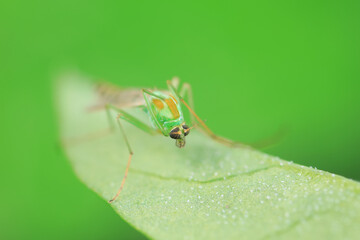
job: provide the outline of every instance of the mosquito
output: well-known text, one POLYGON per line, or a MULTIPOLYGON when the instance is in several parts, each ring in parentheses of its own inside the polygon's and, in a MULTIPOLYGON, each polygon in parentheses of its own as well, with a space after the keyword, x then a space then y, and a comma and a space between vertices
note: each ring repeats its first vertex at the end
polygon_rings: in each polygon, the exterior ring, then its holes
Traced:
POLYGON ((189 83, 183 83, 180 88, 180 80, 176 77, 167 81, 168 90, 146 89, 123 89, 107 84, 98 84, 97 91, 100 97, 99 105, 94 107, 105 108, 112 129, 114 129, 111 111, 115 111, 117 114, 116 120, 121 131, 129 152, 128 160, 124 175, 120 186, 114 197, 107 202, 113 203, 118 197, 123 189, 127 177, 133 154, 134 154, 121 121, 125 121, 131 124, 147 133, 152 135, 161 134, 166 137, 169 137, 175 140, 175 145, 180 148, 185 147, 186 139, 190 135, 190 130, 196 126, 203 132, 215 140, 230 146, 237 146, 250 147, 241 143, 232 141, 216 135, 210 130, 204 122, 195 112, 191 87, 189 83), (123 110, 130 107, 141 107, 149 117, 152 124, 147 124, 123 110), (182 105, 186 107, 190 114, 190 119, 189 126, 185 121, 183 112, 181 108, 182 105))

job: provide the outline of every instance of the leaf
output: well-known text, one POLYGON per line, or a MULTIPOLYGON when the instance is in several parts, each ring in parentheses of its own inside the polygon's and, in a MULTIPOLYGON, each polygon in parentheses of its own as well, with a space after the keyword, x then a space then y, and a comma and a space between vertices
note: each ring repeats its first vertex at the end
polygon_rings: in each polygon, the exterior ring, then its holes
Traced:
MULTIPOLYGON (((191 132, 187 139, 187 146, 182 149, 176 148, 173 140, 162 136, 151 136, 128 124, 123 124, 134 152, 133 160, 125 187, 119 198, 111 205, 117 213, 137 229, 153 239, 341 239, 355 239, 360 237, 360 183, 322 171, 294 164, 252 149, 230 148, 222 145, 195 131, 191 132)), ((106 132, 108 122, 104 111, 90 113, 85 110, 97 101, 91 84, 82 77, 73 75, 63 77, 57 86, 60 129, 61 137, 67 154, 78 177, 90 188, 106 200, 111 199, 117 191, 123 176, 128 156, 127 148, 119 131, 112 133, 106 132)))

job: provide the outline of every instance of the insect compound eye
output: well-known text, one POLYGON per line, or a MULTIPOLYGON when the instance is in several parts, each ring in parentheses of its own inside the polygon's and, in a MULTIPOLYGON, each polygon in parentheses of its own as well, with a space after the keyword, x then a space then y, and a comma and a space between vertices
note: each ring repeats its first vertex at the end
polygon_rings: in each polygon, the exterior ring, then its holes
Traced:
POLYGON ((182 126, 182 127, 184 131, 184 135, 187 136, 190 132, 190 128, 185 124, 183 125, 182 126))
POLYGON ((181 135, 179 127, 175 127, 177 128, 172 129, 170 133, 170 137, 174 139, 180 139, 181 135))

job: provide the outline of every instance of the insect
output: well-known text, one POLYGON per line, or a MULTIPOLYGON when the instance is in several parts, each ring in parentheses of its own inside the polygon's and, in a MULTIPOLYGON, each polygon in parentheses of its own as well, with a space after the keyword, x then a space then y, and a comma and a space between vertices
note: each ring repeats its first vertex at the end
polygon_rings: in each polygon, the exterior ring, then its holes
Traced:
POLYGON ((152 134, 161 134, 175 140, 175 145, 180 148, 186 147, 186 139, 189 135, 192 128, 199 125, 199 129, 214 139, 222 143, 232 146, 246 146, 246 145, 223 138, 216 135, 210 130, 201 118, 195 113, 194 109, 192 93, 190 84, 184 83, 180 88, 180 82, 177 77, 167 81, 168 90, 132 89, 123 89, 107 84, 99 84, 97 91, 100 97, 99 105, 94 107, 105 108, 112 128, 114 127, 111 115, 111 111, 115 111, 117 114, 116 120, 121 131, 129 152, 128 160, 124 176, 119 189, 113 198, 109 200, 109 204, 115 201, 120 194, 124 186, 132 158, 134 154, 121 121, 126 121, 147 133, 152 134), (123 109, 130 107, 142 107, 149 117, 152 125, 149 125, 129 114, 123 109), (186 123, 182 109, 182 105, 186 107, 190 113, 190 123, 191 127, 186 123))

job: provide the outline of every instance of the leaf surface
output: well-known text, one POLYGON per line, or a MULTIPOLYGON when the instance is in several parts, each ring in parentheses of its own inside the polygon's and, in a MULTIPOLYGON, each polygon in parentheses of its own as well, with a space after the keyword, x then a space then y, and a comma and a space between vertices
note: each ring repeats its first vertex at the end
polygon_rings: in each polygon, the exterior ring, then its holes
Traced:
MULTIPOLYGON (((116 212, 138 230, 153 239, 301 239, 358 239, 360 235, 360 183, 336 175, 287 162, 252 149, 230 148, 213 141, 195 130, 187 138, 187 146, 181 150, 176 147, 172 139, 161 136, 151 136, 125 122, 125 129, 134 152, 133 160, 125 187, 119 198, 111 205, 116 212)), ((119 130, 113 133, 107 131, 109 125, 104 111, 89 112, 85 110, 97 101, 92 84, 82 77, 75 75, 62 77, 57 86, 57 95, 61 138, 67 155, 78 177, 90 188, 106 200, 111 199, 121 183, 128 157, 127 148, 119 130)), ((131 112, 139 117, 141 112, 131 112)))

